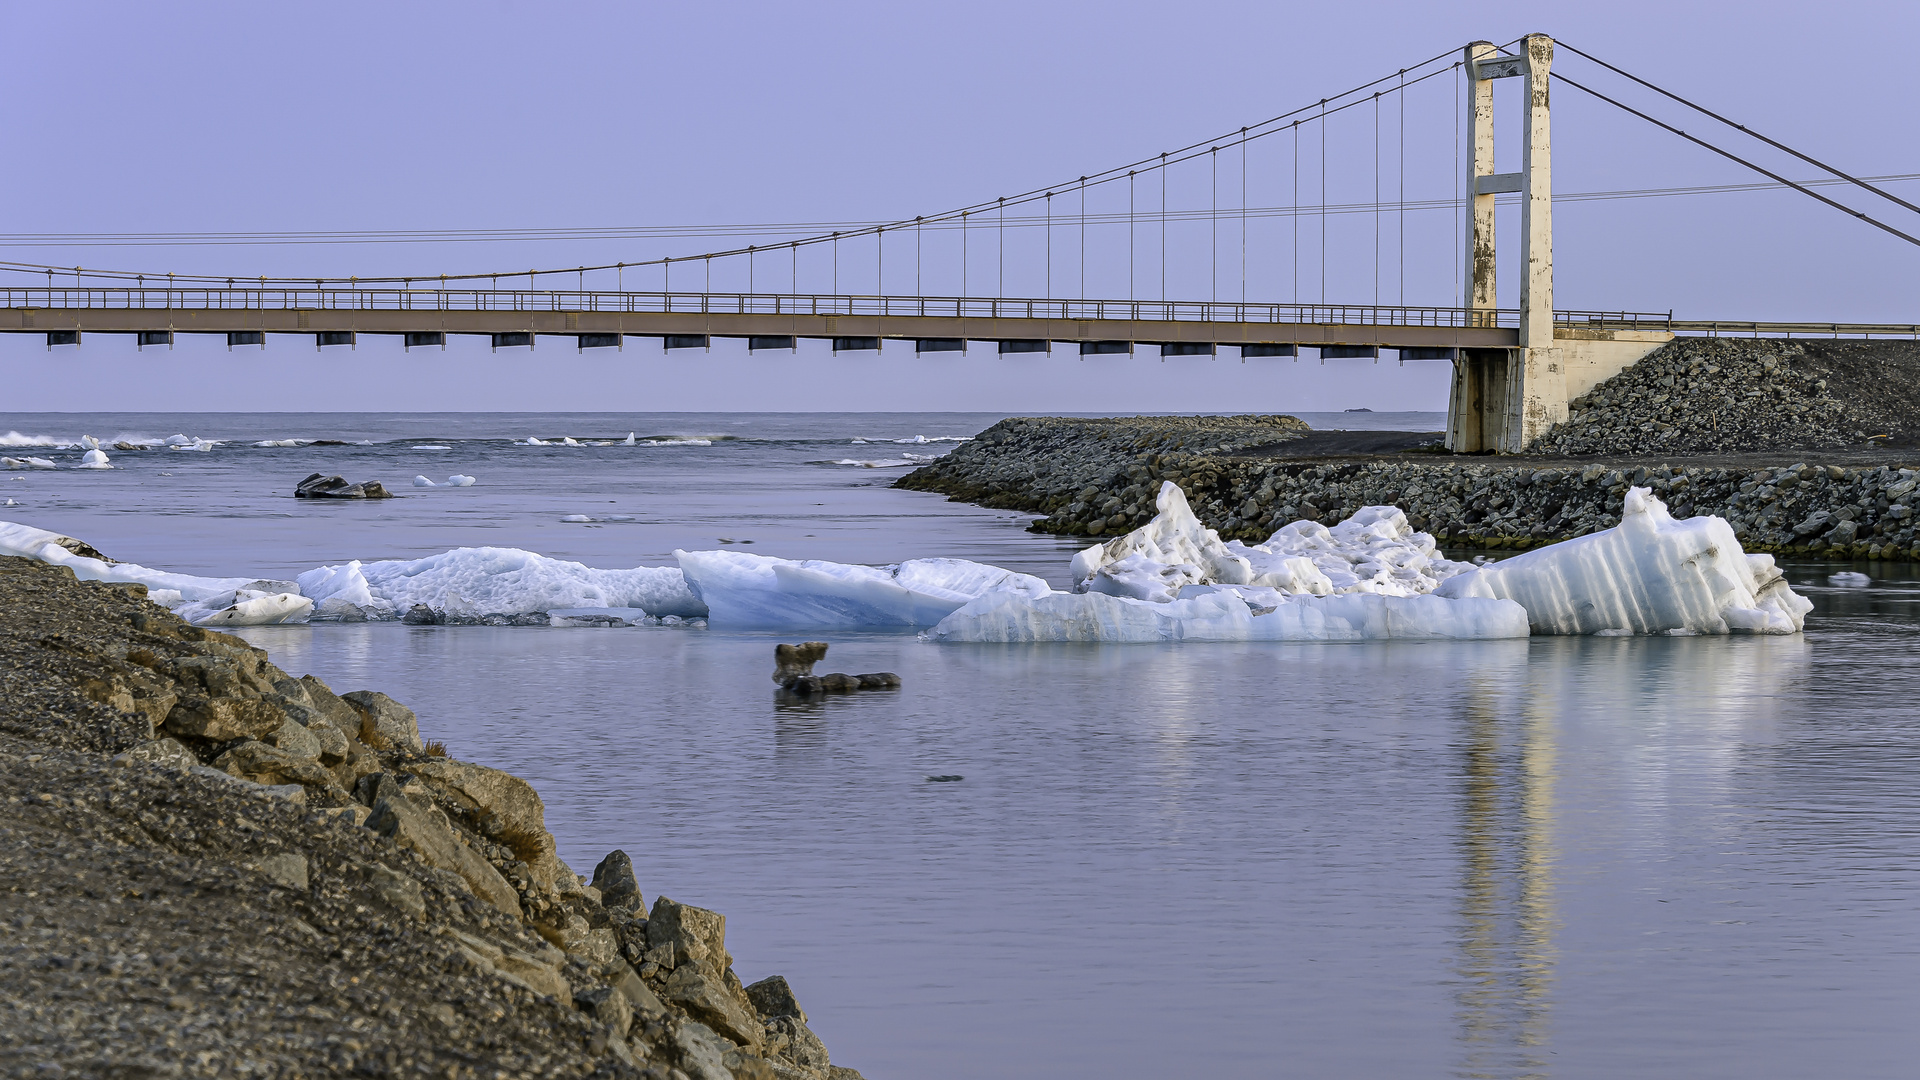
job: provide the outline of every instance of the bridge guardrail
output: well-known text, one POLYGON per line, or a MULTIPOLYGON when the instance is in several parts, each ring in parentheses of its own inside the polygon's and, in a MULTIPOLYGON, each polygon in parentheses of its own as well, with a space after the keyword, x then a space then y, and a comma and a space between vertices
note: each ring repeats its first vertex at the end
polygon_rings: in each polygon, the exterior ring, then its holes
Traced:
MULTIPOLYGON (((888 296, 756 293, 478 289, 219 287, 129 287, 55 286, 0 288, 6 307, 32 309, 139 309, 422 310, 755 314, 831 316, 915 316, 1073 321, 1208 322, 1511 328, 1519 324, 1516 309, 1474 310, 1450 307, 1197 301, 888 296)), ((1664 330, 1668 315, 1622 312, 1559 312, 1556 322, 1664 330)))

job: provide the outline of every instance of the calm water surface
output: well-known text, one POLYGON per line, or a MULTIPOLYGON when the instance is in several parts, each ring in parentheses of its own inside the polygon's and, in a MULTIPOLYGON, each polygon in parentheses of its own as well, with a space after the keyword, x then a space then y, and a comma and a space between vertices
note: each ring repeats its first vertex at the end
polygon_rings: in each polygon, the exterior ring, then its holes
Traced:
MULTIPOLYGON (((458 755, 524 774, 542 791, 563 856, 583 872, 614 846, 630 852, 646 892, 725 911, 742 978, 786 973, 836 1059, 874 1077, 1905 1077, 1920 1057, 1920 712, 1915 709, 1920 586, 1912 567, 1863 563, 1873 587, 1828 588, 1825 566, 1789 570, 1817 607, 1804 637, 1763 639, 1537 639, 1525 642, 1074 646, 934 645, 899 636, 835 634, 827 670, 900 672, 904 689, 795 706, 774 701, 768 635, 716 631, 314 625, 246 630, 288 670, 394 694, 458 755)), ((1068 546, 1020 531, 1024 519, 867 484, 878 470, 805 463, 828 455, 764 447, 753 461, 707 447, 593 458, 475 444, 481 486, 340 511, 243 498, 329 449, 195 453, 203 479, 162 488, 155 476, 41 473, 25 481, 48 514, 12 518, 76 533, 119 556, 173 566, 149 551, 198 552, 205 572, 250 572, 419 550, 479 525, 600 565, 632 565, 710 534, 767 536, 766 554, 962 555, 1062 576, 1068 546), (659 508, 650 524, 592 530, 556 524, 595 494, 659 508)), ((854 419, 886 438, 969 433, 910 416, 854 419)), ((791 419, 799 435, 843 440, 842 418, 791 419)), ((372 465, 419 452, 353 449, 372 465)))

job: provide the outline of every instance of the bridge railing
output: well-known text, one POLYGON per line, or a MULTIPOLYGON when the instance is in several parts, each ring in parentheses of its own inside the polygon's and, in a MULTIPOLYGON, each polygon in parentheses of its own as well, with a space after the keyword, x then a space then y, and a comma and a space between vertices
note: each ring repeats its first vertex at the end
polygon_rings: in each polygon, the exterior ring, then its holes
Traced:
MULTIPOLYGON (((1069 299, 635 291, 285 287, 108 287, 56 285, 0 288, 6 307, 34 309, 205 309, 514 311, 841 316, 904 316, 1071 321, 1278 323, 1450 327, 1512 327, 1518 324, 1517 309, 1475 310, 1454 307, 1148 300, 1069 299)), ((1632 313, 1562 312, 1556 318, 1654 329, 1664 327, 1669 316, 1632 313)))

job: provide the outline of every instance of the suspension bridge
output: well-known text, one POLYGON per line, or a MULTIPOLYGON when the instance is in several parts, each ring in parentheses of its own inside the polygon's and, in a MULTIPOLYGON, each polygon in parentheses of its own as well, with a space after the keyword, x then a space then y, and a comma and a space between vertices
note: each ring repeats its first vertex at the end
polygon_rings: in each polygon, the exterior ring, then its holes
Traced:
MULTIPOLYGON (((78 345, 87 334, 134 334, 140 346, 170 346, 179 334, 225 335, 228 346, 264 346, 269 335, 309 335, 317 348, 354 345, 360 335, 397 335, 408 348, 444 346, 449 335, 486 335, 496 348, 532 347, 540 337, 569 338, 578 349, 623 348, 630 339, 656 339, 665 350, 709 349, 714 338, 744 339, 750 350, 794 349, 800 339, 828 339, 836 350, 930 353, 1075 351, 1085 357, 1155 348, 1162 355, 1216 355, 1223 346, 1245 358, 1318 356, 1452 362, 1448 447, 1458 452, 1518 452, 1567 416, 1567 402, 1682 333, 1920 337, 1920 326, 1676 321, 1670 313, 1555 309, 1550 87, 1557 80, 1768 177, 1767 187, 1789 187, 1911 243, 1919 239, 1826 194, 1826 190, 1864 191, 1920 213, 1872 179, 1847 175, 1583 52, 1578 56, 1829 173, 1818 181, 1794 181, 1552 70, 1556 42, 1538 33, 1502 47, 1479 41, 1253 126, 1075 180, 944 212, 685 256, 546 270, 347 279, 150 274, 0 262, 16 279, 0 283, 0 332, 45 333, 48 345, 78 345), (1406 119, 1410 94, 1448 85, 1454 90, 1453 197, 1408 200, 1409 138, 1422 136, 1406 119), (1371 303, 1328 302, 1330 221, 1372 217, 1371 303), (1330 203, 1327 130, 1336 119, 1372 123, 1372 201, 1330 203), (1291 150, 1291 202, 1255 207, 1248 194, 1251 150, 1291 150), (1452 264, 1451 304, 1407 304, 1408 244, 1452 264), (1520 169, 1495 172, 1495 83, 1517 80, 1520 169), (1208 173, 1206 208, 1169 206, 1170 174, 1208 173), (871 292, 842 290, 843 252, 872 252, 871 292), (1496 235, 1496 201, 1519 204, 1518 240, 1496 235), (1517 306, 1500 308, 1497 267, 1519 267, 1517 306), (1220 206, 1222 158, 1239 176, 1238 205, 1220 206), (1417 213, 1449 209, 1448 230, 1408 228, 1417 213), (1125 287, 1102 299, 1091 278, 1114 279, 1124 263, 1125 287), (1022 297, 1007 288, 1009 253, 1016 276, 1041 287, 1022 297), (1384 195, 1385 158, 1393 158, 1397 199, 1384 195), (1169 273, 1204 299, 1173 299, 1169 273), (674 272, 700 275, 699 289, 674 289, 674 272), (1249 299, 1249 289, 1286 292, 1287 301, 1249 299), (930 273, 952 287, 941 296, 924 287, 930 273), (1302 162, 1319 200, 1302 199, 1302 162), (655 272, 659 289, 625 287, 655 272), (739 287, 713 288, 715 268, 739 287), (1089 193, 1112 204, 1088 213, 1089 193)), ((1583 193, 1585 197, 1625 197, 1656 192, 1583 193)), ((848 256, 844 273, 865 272, 848 256)))

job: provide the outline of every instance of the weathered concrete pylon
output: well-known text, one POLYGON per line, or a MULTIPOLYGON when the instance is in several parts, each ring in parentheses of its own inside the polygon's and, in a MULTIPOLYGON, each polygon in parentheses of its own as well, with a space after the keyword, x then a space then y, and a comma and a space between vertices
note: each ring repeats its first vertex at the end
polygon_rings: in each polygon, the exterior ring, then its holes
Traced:
POLYGON ((1496 306, 1495 195, 1515 191, 1521 196, 1521 228, 1525 253, 1524 275, 1520 285, 1518 340, 1515 349, 1462 349, 1456 362, 1449 411, 1447 447, 1457 452, 1520 452, 1568 416, 1568 399, 1632 364, 1673 336, 1665 332, 1556 329, 1554 321, 1551 138, 1549 81, 1554 42, 1547 34, 1529 34, 1518 54, 1506 55, 1488 41, 1466 46, 1464 64, 1470 88, 1468 112, 1469 146, 1466 181, 1470 224, 1466 238, 1463 306, 1472 325, 1493 326, 1496 306), (1510 77, 1525 79, 1522 169, 1515 173, 1495 173, 1493 80, 1510 77))

